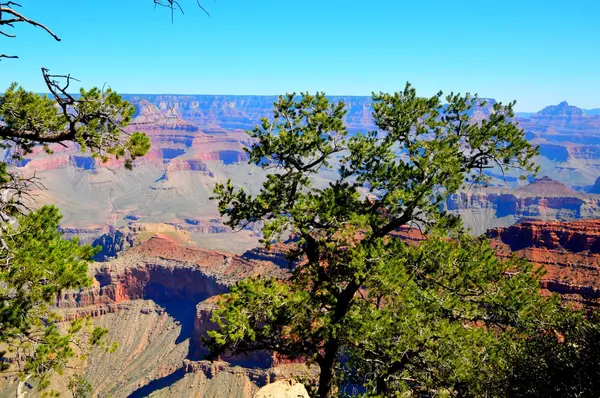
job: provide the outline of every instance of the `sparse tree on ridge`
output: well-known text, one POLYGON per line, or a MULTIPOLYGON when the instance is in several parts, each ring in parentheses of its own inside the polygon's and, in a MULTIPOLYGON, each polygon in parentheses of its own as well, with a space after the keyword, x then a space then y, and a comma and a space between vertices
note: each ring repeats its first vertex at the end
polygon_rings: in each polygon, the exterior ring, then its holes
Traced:
POLYGON ((238 354, 263 349, 305 359, 320 368, 317 396, 326 398, 343 386, 358 386, 369 395, 388 396, 407 391, 418 396, 484 396, 497 387, 495 380, 508 363, 508 353, 526 333, 545 323, 556 307, 556 300, 540 297, 536 270, 522 260, 498 260, 486 240, 465 235, 457 218, 440 211, 440 205, 447 195, 455 192, 466 182, 485 183, 487 168, 520 169, 524 175, 538 171, 533 159, 538 150, 526 141, 523 131, 511 121, 513 104, 494 104, 494 113, 477 124, 470 121, 468 112, 481 101, 475 96, 450 94, 444 106, 440 94, 422 99, 408 83, 403 91, 393 94, 373 94, 373 116, 377 131, 349 137, 343 122, 346 111, 343 103, 330 103, 323 93, 281 96, 274 106, 273 116, 249 133, 256 143, 248 150, 251 162, 271 172, 255 197, 229 183, 216 185, 215 195, 220 213, 230 227, 237 228, 262 220, 265 245, 269 246, 284 234, 292 236, 288 257, 293 265, 290 280, 259 278, 239 282, 224 296, 213 318, 220 326, 207 341, 214 355, 238 354), (404 226, 422 227, 427 239, 416 246, 395 237, 395 231, 404 226), (339 162, 339 178, 324 188, 312 187, 312 177, 339 162))

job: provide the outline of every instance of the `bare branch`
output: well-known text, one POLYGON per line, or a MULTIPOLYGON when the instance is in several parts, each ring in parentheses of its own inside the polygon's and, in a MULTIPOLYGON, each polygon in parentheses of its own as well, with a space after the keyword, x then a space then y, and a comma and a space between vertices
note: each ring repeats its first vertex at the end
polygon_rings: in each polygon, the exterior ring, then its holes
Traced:
POLYGON ((46 26, 34 20, 28 18, 20 13, 16 11, 11 7, 20 5, 13 2, 6 3, 0 4, 0 26, 5 25, 11 26, 15 23, 25 23, 35 27, 38 27, 44 30, 49 34, 57 41, 62 41, 59 37, 46 26), (3 19, 4 14, 10 15, 14 18, 7 19, 3 19))
MULTIPOLYGON (((153 0, 155 7, 158 6, 165 7, 170 9, 172 22, 173 24, 175 10, 177 9, 183 14, 185 14, 183 9, 177 0, 153 0)), ((206 9, 202 6, 199 0, 196 0, 198 7, 201 8, 210 18, 210 15, 206 9)))
MULTIPOLYGON (((0 27, 5 26, 12 28, 14 27, 16 23, 24 23, 32 26, 41 28, 45 31, 57 41, 62 41, 53 31, 51 31, 48 27, 41 23, 27 17, 15 10, 15 7, 21 7, 21 5, 12 1, 0 3, 0 27)), ((10 38, 15 38, 16 34, 10 34, 0 29, 0 35, 10 38)), ((15 59, 19 56, 0 54, 0 60, 4 58, 11 59, 15 59)))

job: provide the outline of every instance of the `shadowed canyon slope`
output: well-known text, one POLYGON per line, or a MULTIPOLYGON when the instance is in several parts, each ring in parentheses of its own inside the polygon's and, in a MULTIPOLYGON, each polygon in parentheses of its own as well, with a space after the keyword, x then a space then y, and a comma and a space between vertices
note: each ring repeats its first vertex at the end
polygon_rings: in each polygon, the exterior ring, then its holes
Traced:
MULTIPOLYGON (((120 343, 116 353, 97 353, 79 365, 95 389, 94 396, 131 397, 163 396, 210 397, 233 397, 252 398, 260 387, 278 380, 314 377, 314 372, 304 366, 262 352, 248 358, 226 358, 227 362, 220 361, 212 362, 202 360, 205 350, 200 339, 213 325, 210 319, 215 300, 234 282, 252 276, 267 275, 285 278, 287 272, 279 255, 256 249, 243 255, 202 249, 186 244, 186 232, 170 233, 169 226, 146 225, 133 228, 133 246, 113 261, 95 264, 89 271, 94 278, 94 287, 62 294, 57 303, 65 320, 75 317, 92 316, 97 324, 109 328, 110 338, 120 343), (168 232, 154 232, 162 229, 168 232)), ((0 379, 0 395, 14 396, 15 381, 6 386, 0 379)), ((53 387, 64 392, 65 386, 58 384, 53 387)))
POLYGON ((233 283, 248 276, 265 275, 285 277, 286 271, 258 249, 241 256, 182 245, 164 234, 158 233, 128 250, 116 260, 98 264, 92 272, 96 281, 93 288, 63 295, 58 304, 66 317, 91 315, 99 319, 101 324, 110 327, 112 337, 119 341, 119 350, 114 354, 102 354, 92 357, 86 365, 86 375, 95 386, 99 395, 143 397, 152 394, 156 396, 174 396, 178 394, 193 397, 213 396, 252 397, 258 388, 273 381, 310 374, 305 367, 288 363, 266 354, 214 363, 202 360, 205 350, 200 339, 213 326, 210 318, 215 299, 233 283))

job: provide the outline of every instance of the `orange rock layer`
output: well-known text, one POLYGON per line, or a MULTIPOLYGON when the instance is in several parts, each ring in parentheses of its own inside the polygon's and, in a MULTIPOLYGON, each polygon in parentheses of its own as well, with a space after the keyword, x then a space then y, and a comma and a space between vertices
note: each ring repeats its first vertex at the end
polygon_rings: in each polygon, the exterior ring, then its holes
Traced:
POLYGON ((541 281, 542 287, 548 291, 557 293, 566 299, 582 305, 600 305, 600 220, 583 220, 585 221, 559 222, 528 221, 505 228, 490 229, 487 234, 500 256, 507 257, 514 253, 526 259, 543 268, 546 272, 541 281))

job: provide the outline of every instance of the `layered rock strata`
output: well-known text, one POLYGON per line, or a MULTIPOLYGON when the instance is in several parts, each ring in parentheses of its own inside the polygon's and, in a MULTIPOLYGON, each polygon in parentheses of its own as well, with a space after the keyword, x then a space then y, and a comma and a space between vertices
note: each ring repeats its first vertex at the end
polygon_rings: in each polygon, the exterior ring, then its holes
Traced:
POLYGON ((500 256, 505 257, 515 254, 522 257, 543 268, 545 273, 541 280, 542 287, 547 291, 557 293, 567 300, 583 305, 600 305, 600 220, 587 220, 583 221, 561 222, 527 221, 505 228, 490 229, 487 234, 500 256))

